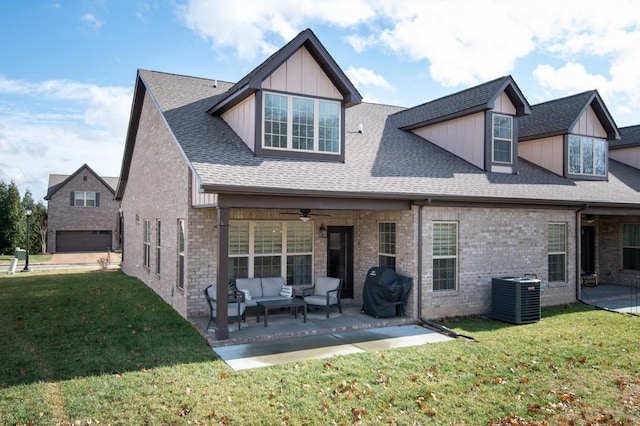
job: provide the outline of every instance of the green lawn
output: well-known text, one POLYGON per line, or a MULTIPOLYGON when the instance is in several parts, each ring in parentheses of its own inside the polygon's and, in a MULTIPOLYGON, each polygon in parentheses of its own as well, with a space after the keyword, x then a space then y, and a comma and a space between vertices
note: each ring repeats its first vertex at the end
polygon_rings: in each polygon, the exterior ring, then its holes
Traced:
MULTIPOLYGON (((51 260, 52 256, 51 254, 30 254, 29 257, 30 263, 38 263, 47 261, 51 260)), ((0 264, 3 263, 9 264, 14 257, 13 253, 12 255, 0 255, 0 264)), ((24 265, 25 260, 19 260, 18 264, 24 265)))
POLYGON ((104 424, 287 425, 344 424, 523 425, 635 425, 640 423, 640 318, 574 305, 543 310, 542 322, 517 326, 480 318, 464 318, 447 321, 446 326, 476 339, 473 343, 460 338, 452 342, 344 356, 234 372, 215 356, 199 333, 140 282, 116 271, 58 274, 0 275, 0 423, 10 425, 104 424))

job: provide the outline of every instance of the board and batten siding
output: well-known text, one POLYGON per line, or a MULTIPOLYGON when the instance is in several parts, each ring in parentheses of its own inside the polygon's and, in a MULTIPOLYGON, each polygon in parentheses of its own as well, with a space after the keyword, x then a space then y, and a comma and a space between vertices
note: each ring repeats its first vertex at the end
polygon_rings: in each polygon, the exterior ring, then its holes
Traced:
POLYGON ((227 124, 232 128, 249 148, 253 152, 255 152, 255 128, 256 124, 255 109, 255 95, 252 95, 222 115, 222 117, 227 124))
POLYGON ((640 147, 634 146, 636 147, 631 147, 612 150, 609 150, 609 157, 614 160, 624 163, 635 168, 640 168, 640 147))
POLYGON ((484 112, 479 112, 474 114, 421 128, 411 131, 415 134, 431 142, 456 155, 484 170, 485 150, 484 132, 485 118, 484 112))
POLYGON ((591 106, 589 106, 582 115, 570 131, 570 133, 580 135, 591 136, 603 139, 607 139, 607 133, 600 121, 597 117, 591 106))
POLYGON ((564 148, 563 135, 528 141, 519 143, 518 150, 518 156, 548 170, 560 176, 563 176, 564 166, 564 148))
POLYGON ((262 82, 262 88, 266 90, 271 90, 316 97, 326 98, 338 100, 342 100, 343 98, 339 91, 320 67, 305 47, 301 47, 284 63, 279 67, 268 77, 262 82))
POLYGON ((515 107, 507 95, 503 92, 497 97, 493 107, 494 112, 502 114, 515 116, 517 112, 515 107))
POLYGON ((218 196, 214 193, 205 193, 200 191, 201 184, 197 177, 195 173, 192 173, 191 192, 191 203, 193 208, 200 207, 213 207, 217 206, 217 200, 218 196))

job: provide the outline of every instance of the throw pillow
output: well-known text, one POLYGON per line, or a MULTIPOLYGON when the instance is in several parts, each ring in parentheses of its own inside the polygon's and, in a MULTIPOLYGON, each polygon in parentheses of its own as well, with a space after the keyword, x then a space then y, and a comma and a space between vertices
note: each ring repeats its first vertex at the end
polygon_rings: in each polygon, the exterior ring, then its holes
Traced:
POLYGON ((247 289, 240 289, 240 291, 244 293, 245 297, 245 301, 250 301, 251 299, 251 295, 249 290, 247 289))
POLYGON ((293 293, 293 291, 292 287, 288 285, 284 285, 281 290, 280 295, 286 297, 292 297, 293 293))

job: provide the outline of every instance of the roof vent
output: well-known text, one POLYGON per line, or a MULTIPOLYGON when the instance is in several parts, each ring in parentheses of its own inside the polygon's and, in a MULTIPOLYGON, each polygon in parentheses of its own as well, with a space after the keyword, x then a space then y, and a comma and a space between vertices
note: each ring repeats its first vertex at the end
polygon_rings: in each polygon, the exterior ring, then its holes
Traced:
POLYGON ((364 132, 363 125, 361 122, 358 127, 358 133, 363 134, 364 132))
POLYGON ((216 79, 215 79, 213 84, 213 88, 217 88, 218 84, 218 80, 216 79))

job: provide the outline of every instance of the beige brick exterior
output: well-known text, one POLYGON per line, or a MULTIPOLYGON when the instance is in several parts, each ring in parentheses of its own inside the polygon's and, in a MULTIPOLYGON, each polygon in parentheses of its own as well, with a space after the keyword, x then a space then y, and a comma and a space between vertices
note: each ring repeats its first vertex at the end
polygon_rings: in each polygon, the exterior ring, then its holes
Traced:
POLYGON ((66 183, 49 197, 47 209, 48 219, 48 239, 47 244, 49 252, 56 252, 56 231, 111 231, 111 249, 119 249, 118 212, 120 203, 114 199, 114 194, 89 168, 85 167, 79 170, 77 174, 72 175, 66 183), (94 191, 100 194, 99 207, 78 207, 71 205, 70 193, 76 191, 94 191))

